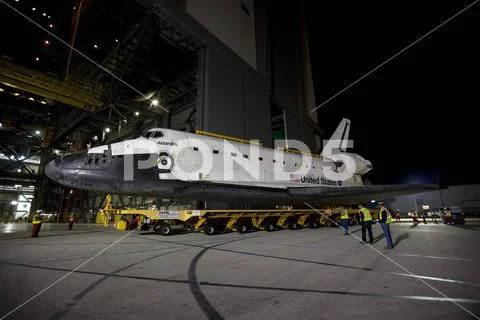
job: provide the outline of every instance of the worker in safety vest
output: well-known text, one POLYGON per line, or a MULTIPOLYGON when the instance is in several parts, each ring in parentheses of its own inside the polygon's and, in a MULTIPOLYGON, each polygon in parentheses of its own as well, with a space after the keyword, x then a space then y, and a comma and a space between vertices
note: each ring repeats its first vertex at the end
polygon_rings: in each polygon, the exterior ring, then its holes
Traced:
POLYGON ((74 222, 74 215, 72 215, 74 214, 70 215, 68 227, 68 230, 72 230, 74 222))
POLYGON ((452 212, 451 212, 450 208, 447 208, 445 211, 445 216, 447 217, 451 217, 452 216, 452 212))
POLYGON ((372 222, 373 220, 372 216, 369 210, 361 204, 359 204, 359 208, 360 208, 359 212, 360 216, 360 220, 362 225, 362 244, 366 243, 366 232, 368 229, 369 240, 369 244, 373 244, 372 222))
POLYGON ((385 207, 383 203, 380 203, 379 210, 379 221, 386 239, 387 245, 384 249, 393 249, 393 242, 390 231, 390 224, 393 220, 393 218, 391 214, 387 208, 385 207))
POLYGON ((39 232, 41 228, 42 220, 41 216, 39 214, 35 214, 32 221, 32 230, 31 237, 38 237, 39 232))
POLYGON ((349 234, 349 219, 348 212, 342 205, 340 208, 340 214, 341 224, 344 231, 344 234, 347 235, 349 234))
POLYGON ((452 222, 452 213, 450 209, 451 208, 447 208, 444 212, 444 217, 443 221, 446 225, 447 224, 452 222))

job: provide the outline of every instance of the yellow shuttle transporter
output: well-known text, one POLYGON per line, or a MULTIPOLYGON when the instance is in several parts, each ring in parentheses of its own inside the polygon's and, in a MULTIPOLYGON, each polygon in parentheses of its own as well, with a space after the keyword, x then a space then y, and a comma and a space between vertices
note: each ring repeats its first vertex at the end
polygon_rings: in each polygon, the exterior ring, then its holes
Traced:
MULTIPOLYGON (((265 230, 270 232, 279 229, 297 229, 301 227, 316 228, 326 225, 331 226, 336 226, 332 221, 337 221, 339 209, 321 209, 317 210, 303 209, 240 210, 168 210, 116 209, 111 206, 111 195, 106 197, 107 203, 105 207, 102 211, 102 215, 106 226, 112 217, 117 216, 117 227, 120 229, 125 229, 126 225, 124 221, 119 219, 120 216, 137 216, 139 221, 139 226, 147 220, 145 218, 149 219, 150 223, 148 227, 154 229, 152 230, 163 235, 169 235, 175 232, 188 231, 204 232, 209 235, 213 235, 225 231, 236 231, 240 233, 245 233, 251 230, 265 230)), ((348 209, 349 216, 352 224, 358 223, 356 218, 359 209, 348 209)))

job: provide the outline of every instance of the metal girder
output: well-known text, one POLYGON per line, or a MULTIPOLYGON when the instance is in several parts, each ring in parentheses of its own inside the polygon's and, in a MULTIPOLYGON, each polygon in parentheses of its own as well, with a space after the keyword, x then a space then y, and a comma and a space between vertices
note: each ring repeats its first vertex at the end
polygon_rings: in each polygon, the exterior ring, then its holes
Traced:
MULTIPOLYGON (((1 168, 3 170, 8 171, 12 169, 14 169, 19 166, 22 166, 23 168, 23 162, 24 162, 29 159, 40 154, 40 150, 36 152, 32 153, 27 157, 23 159, 17 158, 14 155, 15 160, 12 161, 15 161, 15 162, 7 164, 7 165, 1 168)), ((31 171, 26 169, 28 172, 32 173, 31 171)), ((27 166, 26 164, 25 167, 27 166)))
POLYGON ((9 182, 7 181, 16 182, 36 182, 38 175, 36 174, 26 174, 7 172, 1 171, 0 174, 0 180, 2 181, 9 182))
POLYGON ((24 162, 22 161, 26 159, 21 160, 20 161, 20 157, 16 150, 10 145, 5 145, 4 141, 0 142, 0 146, 4 154, 8 154, 9 153, 14 157, 15 161, 15 163, 21 167, 30 174, 33 174, 33 171, 23 163, 24 162))
POLYGON ((103 103, 98 95, 92 90, 87 88, 83 88, 77 84, 61 81, 48 76, 40 72, 25 68, 4 60, 0 60, 0 82, 6 85, 41 96, 75 107, 90 111, 94 111, 97 108, 101 107, 103 103))
POLYGON ((158 29, 161 36, 168 42, 174 46, 184 50, 192 52, 196 52, 205 46, 195 35, 178 22, 166 14, 158 6, 153 9, 156 14, 158 29))
POLYGON ((58 141, 62 138, 72 130, 74 129, 84 121, 86 117, 91 114, 82 110, 78 110, 73 110, 70 114, 63 118, 61 122, 56 126, 55 130, 56 134, 50 143, 52 144, 58 141))
POLYGON ((34 137, 29 138, 28 136, 22 135, 18 135, 14 133, 7 131, 3 131, 2 134, 2 142, 3 142, 9 145, 14 145, 27 148, 39 150, 42 142, 41 139, 34 137))

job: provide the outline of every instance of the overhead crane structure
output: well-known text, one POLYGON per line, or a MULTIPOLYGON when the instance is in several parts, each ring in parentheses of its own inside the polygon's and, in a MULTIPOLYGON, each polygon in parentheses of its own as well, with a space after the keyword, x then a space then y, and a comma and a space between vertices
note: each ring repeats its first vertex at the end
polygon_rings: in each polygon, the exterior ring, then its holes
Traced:
MULTIPOLYGON (((323 226, 337 226, 332 221, 338 220, 339 216, 339 208, 330 208, 314 210, 310 209, 294 209, 232 210, 156 210, 134 209, 118 209, 112 207, 111 196, 107 194, 106 201, 106 206, 101 211, 105 225, 107 226, 109 221, 112 216, 139 216, 150 219, 153 231, 162 235, 170 235, 178 231, 182 232, 187 231, 202 232, 208 235, 213 235, 225 231, 235 231, 241 233, 245 233, 252 230, 264 230, 270 232, 281 229, 316 228, 323 226)), ((358 223, 358 209, 348 209, 349 216, 351 224, 358 223)), ((374 216, 377 214, 372 212, 374 216)))
POLYGON ((61 81, 43 73, 17 65, 5 60, 0 60, 0 82, 8 86, 19 89, 62 103, 89 111, 95 111, 104 105, 99 96, 91 88, 79 86, 77 83, 71 83, 67 81, 61 81))

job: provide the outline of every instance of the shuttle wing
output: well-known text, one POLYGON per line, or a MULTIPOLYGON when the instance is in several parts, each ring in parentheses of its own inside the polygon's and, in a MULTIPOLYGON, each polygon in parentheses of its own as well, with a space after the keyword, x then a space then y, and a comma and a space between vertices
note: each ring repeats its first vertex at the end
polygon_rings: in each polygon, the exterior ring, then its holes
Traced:
POLYGON ((303 198, 311 198, 313 203, 332 203, 330 202, 355 203, 369 201, 375 199, 384 199, 402 195, 438 190, 439 186, 432 184, 404 184, 400 185, 368 185, 360 186, 338 187, 330 187, 288 188, 289 193, 293 196, 297 196, 303 198))

